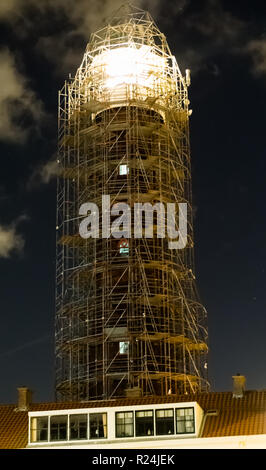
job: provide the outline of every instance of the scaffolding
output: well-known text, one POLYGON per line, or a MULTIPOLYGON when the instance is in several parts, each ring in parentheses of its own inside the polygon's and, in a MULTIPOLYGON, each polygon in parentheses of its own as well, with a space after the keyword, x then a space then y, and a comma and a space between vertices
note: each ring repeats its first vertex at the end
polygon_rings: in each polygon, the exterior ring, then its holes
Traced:
POLYGON ((187 94, 188 77, 183 77, 163 35, 147 12, 131 8, 116 15, 107 26, 92 34, 81 64, 74 78, 68 80, 59 93, 58 179, 57 202, 56 330, 56 393, 58 399, 66 401, 113 398, 119 396, 188 393, 208 390, 206 371, 207 338, 206 311, 198 299, 194 275, 190 154, 189 143, 189 102, 187 94), (102 195, 109 195, 111 206, 118 202, 127 203, 131 208, 136 203, 188 203, 188 240, 186 248, 181 250, 169 249, 169 237, 161 238, 156 237, 157 222, 155 215, 153 220, 154 236, 119 240, 111 236, 104 237, 101 213, 99 238, 82 238, 79 233, 80 216, 78 211, 83 203, 92 202, 101 207, 102 195))

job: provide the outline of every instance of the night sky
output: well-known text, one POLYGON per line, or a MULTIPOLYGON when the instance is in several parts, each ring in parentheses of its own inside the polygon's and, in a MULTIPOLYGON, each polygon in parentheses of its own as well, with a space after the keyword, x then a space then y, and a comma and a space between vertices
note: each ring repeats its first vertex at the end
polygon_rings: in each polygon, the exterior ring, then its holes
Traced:
MULTIPOLYGON (((266 291, 265 287, 266 273, 265 165, 266 81, 266 6, 264 1, 181 0, 139 1, 131 3, 150 11, 160 29, 167 37, 170 47, 182 70, 191 69, 192 82, 189 92, 193 113, 191 117, 191 146, 195 241, 196 276, 201 299, 208 312, 209 338, 209 377, 212 389, 218 391, 231 389, 232 375, 239 373, 247 375, 247 389, 266 389, 266 291)), ((57 93, 70 73, 74 74, 81 61, 90 33, 101 27, 107 17, 123 3, 119 1, 83 0, 0 0, 1 39, 0 54, 0 150, 1 154, 0 183, 0 304, 1 317, 0 338, 0 403, 15 402, 16 388, 24 385, 33 388, 36 402, 53 400, 54 370, 55 215, 56 205, 55 159, 57 132, 57 93)))

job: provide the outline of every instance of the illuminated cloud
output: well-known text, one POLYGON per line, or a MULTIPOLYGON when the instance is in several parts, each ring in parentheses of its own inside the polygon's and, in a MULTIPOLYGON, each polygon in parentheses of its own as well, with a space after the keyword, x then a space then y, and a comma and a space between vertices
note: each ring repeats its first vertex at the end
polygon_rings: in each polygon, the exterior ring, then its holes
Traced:
POLYGON ((0 258, 9 258, 15 253, 21 254, 24 247, 25 241, 23 237, 17 230, 17 226, 20 221, 25 220, 24 215, 10 225, 0 225, 0 258))
MULTIPOLYGON (((38 0, 38 2, 35 0, 9 0, 9 2, 0 2, 0 20, 15 23, 21 17, 25 18, 25 14, 31 10, 43 14, 53 11, 56 14, 64 15, 75 27, 76 31, 88 37, 89 33, 100 25, 105 19, 109 17, 118 9, 127 2, 120 0, 95 0, 38 0)), ((151 14, 156 15, 160 6, 163 4, 163 0, 132 0, 131 2, 134 6, 148 10, 151 14)), ((179 0, 175 8, 180 9, 188 0, 179 0)), ((30 19, 23 24, 26 30, 30 25, 30 19)))
MULTIPOLYGON (((9 5, 0 8, 0 20, 7 21, 11 23, 19 22, 18 35, 24 29, 24 34, 34 28, 34 17, 28 13, 32 10, 43 18, 50 14, 55 18, 65 19, 64 31, 56 29, 52 32, 41 34, 35 48, 36 52, 42 55, 50 62, 54 64, 54 70, 57 75, 64 76, 69 72, 74 73, 81 60, 84 49, 84 42, 88 42, 90 33, 102 26, 113 13, 126 3, 123 0, 73 0, 17 0, 12 0, 9 5)), ((236 46, 243 42, 243 32, 245 23, 224 8, 221 0, 206 0, 196 14, 186 14, 187 8, 193 0, 177 0, 168 4, 166 11, 164 0, 131 0, 131 4, 150 12, 155 19, 160 18, 160 22, 167 28, 171 28, 178 21, 175 30, 175 43, 173 49, 182 68, 191 68, 193 73, 205 68, 212 55, 216 53, 219 48, 226 46, 229 53, 237 54, 238 50, 236 46), (190 44, 190 34, 197 32, 201 40, 190 44)))
MULTIPOLYGON (((36 27, 35 22, 36 16, 29 14, 33 11, 38 17, 43 19, 49 15, 55 18, 65 18, 66 27, 63 32, 57 31, 46 36, 41 34, 36 46, 36 51, 43 54, 49 61, 55 64, 57 73, 61 73, 74 70, 81 59, 81 55, 84 51, 84 41, 88 41, 91 32, 98 28, 117 10, 126 3, 122 0, 83 0, 37 0, 13 0, 4 4, 0 4, 0 21, 6 22, 12 25, 18 35, 24 36, 36 27), (82 46, 77 44, 75 45, 77 37, 82 38, 82 46)), ((138 7, 146 9, 156 17, 158 11, 163 2, 160 0, 132 0, 132 4, 138 7)), ((187 0, 179 0, 178 5, 183 6, 187 0)))
POLYGON ((254 75, 258 76, 265 75, 266 73, 266 38, 260 38, 262 39, 252 40, 247 44, 246 51, 249 55, 251 57, 253 66, 252 70, 254 74, 254 75))
POLYGON ((33 169, 32 174, 31 174, 27 184, 27 188, 29 191, 34 189, 44 184, 47 184, 58 175, 58 164, 55 156, 54 155, 51 159, 46 162, 39 165, 35 168, 33 169))
POLYGON ((7 0, 9 1, 4 1, 0 2, 0 18, 3 19, 9 20, 10 19, 16 15, 16 11, 20 11, 20 5, 24 5, 25 3, 25 1, 21 0, 7 0))

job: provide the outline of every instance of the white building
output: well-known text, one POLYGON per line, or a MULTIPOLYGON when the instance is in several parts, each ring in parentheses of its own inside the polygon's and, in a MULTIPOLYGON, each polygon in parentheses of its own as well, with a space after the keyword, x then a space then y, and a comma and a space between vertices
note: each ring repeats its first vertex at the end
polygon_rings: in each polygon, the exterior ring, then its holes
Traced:
POLYGON ((180 448, 184 449, 241 448, 266 448, 266 391, 249 391, 243 392, 235 387, 234 392, 223 392, 203 393, 196 395, 187 395, 160 397, 124 398, 106 401, 97 401, 73 403, 32 403, 28 388, 20 388, 18 405, 0 405, 0 448, 49 448, 96 449, 100 450, 111 449, 171 449, 180 448))

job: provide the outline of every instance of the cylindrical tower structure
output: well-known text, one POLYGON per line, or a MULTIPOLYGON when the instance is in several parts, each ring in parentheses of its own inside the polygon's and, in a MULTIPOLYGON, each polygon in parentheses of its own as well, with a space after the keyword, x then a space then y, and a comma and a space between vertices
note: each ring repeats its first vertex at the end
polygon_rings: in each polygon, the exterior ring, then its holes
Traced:
MULTIPOLYGON (((56 289, 56 391, 58 399, 65 400, 105 399, 120 396, 195 392, 208 389, 206 374, 207 333, 206 326, 206 312, 197 297, 194 274, 190 155, 189 144, 189 103, 187 95, 188 78, 183 77, 165 39, 148 13, 136 9, 115 17, 110 24, 92 35, 81 64, 74 78, 67 81, 59 94, 59 171, 57 201, 57 266, 56 289), (150 208, 150 228, 154 235, 146 237, 143 229, 140 236, 134 236, 132 215, 132 235, 118 239, 106 232, 106 220, 109 216, 106 200, 112 208, 116 203, 126 203, 133 212, 137 202, 150 208), (167 229, 164 237, 158 236, 158 219, 154 204, 187 203, 188 220, 186 248, 170 250, 167 229), (80 207, 87 202, 96 204, 99 209, 99 232, 97 237, 82 238, 79 233, 80 207)), ((110 224, 116 218, 111 211, 110 224)))

